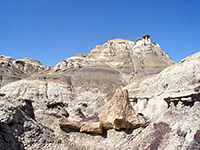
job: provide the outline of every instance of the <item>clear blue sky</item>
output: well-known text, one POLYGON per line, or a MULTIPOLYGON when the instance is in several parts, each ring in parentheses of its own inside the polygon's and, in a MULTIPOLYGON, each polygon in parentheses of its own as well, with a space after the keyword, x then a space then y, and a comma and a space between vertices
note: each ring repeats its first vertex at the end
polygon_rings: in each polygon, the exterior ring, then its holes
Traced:
POLYGON ((27 57, 41 61, 43 64, 52 66, 61 61, 78 53, 89 53, 96 45, 100 45, 111 39, 117 38, 121 38, 135 41, 139 37, 147 33, 151 33, 151 37, 153 41, 161 45, 162 49, 171 56, 171 58, 177 62, 187 56, 195 53, 200 50, 200 0, 116 0, 0 0, 0 55, 4 55, 11 56, 16 59, 27 57))

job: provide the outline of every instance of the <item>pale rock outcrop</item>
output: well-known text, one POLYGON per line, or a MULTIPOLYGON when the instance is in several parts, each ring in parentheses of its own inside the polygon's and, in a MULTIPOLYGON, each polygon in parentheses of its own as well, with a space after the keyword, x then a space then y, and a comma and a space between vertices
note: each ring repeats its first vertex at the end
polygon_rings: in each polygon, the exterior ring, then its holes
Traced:
POLYGON ((66 144, 60 143, 58 142, 58 140, 52 130, 47 127, 41 125, 34 120, 26 113, 28 110, 22 106, 21 108, 19 103, 17 107, 10 102, 10 99, 2 98, 0 98, 0 149, 3 150, 11 150, 16 149, 14 150, 33 149, 57 149, 57 147, 63 148, 66 147, 70 148, 66 144))
MULTIPOLYGON (((132 101, 134 108, 142 104, 138 101, 143 101, 142 97, 148 100, 143 109, 138 109, 137 112, 141 113, 147 118, 152 121, 151 122, 148 127, 147 127, 135 138, 130 141, 132 143, 140 143, 130 147, 132 149, 161 149, 165 150, 170 149, 184 150, 186 149, 190 150, 199 148, 198 143, 195 137, 198 134, 200 117, 198 112, 200 108, 199 83, 200 75, 199 77, 200 63, 200 53, 197 53, 183 60, 179 63, 171 66, 165 69, 160 73, 148 79, 143 80, 140 84, 138 89, 130 89, 131 86, 123 87, 129 89, 131 97, 135 97, 132 101)), ((121 146, 121 149, 127 149, 128 143, 123 145, 125 146, 121 146)))
POLYGON ((28 58, 18 59, 20 60, 14 60, 13 58, 5 56, 1 55, 3 56, 0 56, 0 87, 8 83, 19 80, 23 78, 25 78, 31 75, 31 74, 38 73, 42 71, 49 70, 50 68, 49 66, 45 66, 40 63, 39 61, 28 58))
POLYGON ((72 69, 82 68, 91 64, 98 63, 103 63, 116 70, 117 70, 126 81, 129 82, 133 80, 140 79, 146 76, 159 73, 161 71, 165 68, 175 63, 171 59, 167 54, 163 52, 159 45, 152 43, 150 38, 150 34, 142 36, 144 38, 135 42, 127 40, 121 39, 116 39, 107 41, 106 43, 100 46, 96 46, 89 54, 80 54, 64 60, 56 65, 53 69, 55 71, 64 71, 72 69))
POLYGON ((84 54, 78 54, 76 55, 71 57, 65 60, 64 60, 61 62, 57 64, 55 64, 57 65, 53 67, 53 70, 57 72, 60 71, 72 69, 76 69, 81 68, 88 64, 86 56, 88 55, 84 54))
POLYGON ((16 67, 12 62, 14 61, 13 58, 5 56, 1 55, 3 56, 0 56, 0 87, 8 83, 19 80, 26 77, 28 76, 23 72, 17 68, 16 67))
POLYGON ((29 58, 25 58, 21 59, 15 60, 12 62, 15 67, 25 73, 29 75, 34 73, 38 73, 42 71, 49 70, 50 68, 50 66, 45 66, 40 62, 38 60, 34 60, 29 58))
POLYGON ((110 101, 106 111, 100 118, 101 123, 104 129, 109 129, 113 128, 118 130, 123 129, 131 129, 146 125, 145 124, 145 119, 136 113, 133 109, 130 103, 128 95, 128 90, 125 90, 117 89, 111 101, 110 101))
POLYGON ((14 82, 4 86, 0 89, 0 93, 6 93, 6 97, 11 97, 17 99, 29 99, 34 101, 33 105, 36 112, 39 108, 45 112, 52 109, 51 108, 57 112, 58 106, 65 107, 70 114, 77 119, 81 119, 76 113, 76 108, 81 107, 85 114, 90 116, 90 115, 95 113, 95 112, 99 113, 103 112, 106 102, 111 98, 113 93, 116 88, 121 87, 125 85, 125 83, 117 71, 109 68, 100 67, 100 68, 93 67, 89 67, 81 70, 78 70, 61 74, 54 73, 44 74, 40 74, 29 77, 29 78, 14 82), (82 102, 87 102, 88 106, 78 104, 82 102), (48 106, 50 109, 46 109, 48 106))
POLYGON ((200 74, 200 52, 199 52, 183 60, 179 63, 171 66, 165 69, 160 73, 154 77, 146 79, 141 82, 139 87, 138 89, 134 91, 130 90, 131 94, 132 92, 134 96, 149 97, 157 95, 166 94, 166 97, 178 97, 178 95, 188 95, 191 93, 195 93, 195 89, 199 86, 200 74))
MULTIPOLYGON (((146 35, 142 38, 134 42, 120 39, 111 40, 102 45, 95 48, 88 54, 74 56, 59 63, 56 66, 49 69, 49 67, 42 69, 44 66, 37 62, 23 59, 17 62, 11 58, 4 56, 0 56, 0 79, 1 85, 0 92, 6 99, 9 98, 11 102, 15 104, 17 108, 26 113, 29 118, 35 118, 35 122, 47 126, 51 132, 53 130, 58 142, 62 144, 57 147, 50 144, 48 148, 45 146, 46 149, 78 149, 85 149, 89 150, 96 149, 154 149, 154 148, 166 150, 171 149, 183 150, 193 148, 194 136, 200 128, 199 123, 199 110, 200 106, 198 92, 199 94, 199 69, 199 53, 189 57, 176 64, 171 59, 166 53, 164 53, 158 44, 152 42, 150 36, 146 35), (101 134, 102 129, 111 128, 115 128, 102 133, 102 135, 96 135, 60 130, 58 121, 63 115, 69 122, 78 123, 77 131, 101 134), (116 88, 128 89, 134 110, 128 111, 116 110, 117 107, 130 108, 128 96, 117 96, 119 103, 107 106, 115 100, 111 100, 116 88), (145 122, 142 116, 151 121, 148 126, 143 126, 145 122), (98 120, 98 116, 105 116, 105 121, 98 120), (116 115, 105 108, 109 108, 120 115, 116 115), (33 65, 33 68, 28 66, 23 67, 23 63, 33 65), (120 130, 121 128, 130 129, 134 127, 132 130, 120 130), (33 71, 40 72, 33 75, 33 71), (122 99, 127 101, 122 103, 122 99), (33 106, 34 109, 28 109, 33 106), (114 130, 116 129, 121 131, 119 132, 114 130), (65 147, 61 146, 66 143, 65 147)), ((28 144, 27 149, 35 147, 28 144)), ((38 148, 43 148, 42 143, 38 148)), ((55 135, 49 134, 50 138, 55 135)), ((23 138, 18 141, 25 141, 23 138)), ((126 93, 125 91, 120 93, 126 93)))

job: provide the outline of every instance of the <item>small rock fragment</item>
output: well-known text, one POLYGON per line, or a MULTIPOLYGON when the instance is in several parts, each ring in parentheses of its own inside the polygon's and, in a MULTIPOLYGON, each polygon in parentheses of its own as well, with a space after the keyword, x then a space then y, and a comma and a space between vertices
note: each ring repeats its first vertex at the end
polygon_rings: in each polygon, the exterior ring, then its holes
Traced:
POLYGON ((102 131, 102 126, 100 122, 86 122, 84 123, 83 123, 81 127, 80 132, 85 132, 97 134, 102 134, 103 130, 102 131))
POLYGON ((59 126, 61 127, 65 127, 79 131, 81 127, 81 124, 78 122, 73 120, 67 119, 69 118, 62 117, 59 121, 59 126))
MULTIPOLYGON (((3 97, 7 94, 2 93, 0 93, 0 97, 3 97)), ((1 87, 1 86, 0 85, 0 87, 1 87)))
POLYGON ((58 106, 58 107, 61 111, 62 113, 61 114, 67 118, 68 116, 69 118, 69 114, 67 110, 63 107, 58 106))
POLYGON ((194 139, 200 146, 200 130, 197 130, 196 134, 194 135, 194 139))

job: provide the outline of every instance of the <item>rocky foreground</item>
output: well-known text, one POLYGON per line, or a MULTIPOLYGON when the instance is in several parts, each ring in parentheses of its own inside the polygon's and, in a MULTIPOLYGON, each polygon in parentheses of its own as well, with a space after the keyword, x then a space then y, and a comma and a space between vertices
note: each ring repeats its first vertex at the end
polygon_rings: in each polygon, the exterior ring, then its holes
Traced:
POLYGON ((129 149, 140 150, 196 150, 200 149, 200 57, 200 53, 197 53, 184 59, 180 62, 176 63, 162 50, 158 44, 152 42, 149 35, 144 35, 142 39, 138 39, 134 42, 129 40, 117 39, 111 40, 100 46, 96 46, 89 54, 80 54, 64 60, 53 67, 45 66, 38 61, 27 58, 16 60, 10 57, 4 56, 0 56, 0 146, 2 150, 45 149, 80 150, 116 149, 123 150, 129 149))

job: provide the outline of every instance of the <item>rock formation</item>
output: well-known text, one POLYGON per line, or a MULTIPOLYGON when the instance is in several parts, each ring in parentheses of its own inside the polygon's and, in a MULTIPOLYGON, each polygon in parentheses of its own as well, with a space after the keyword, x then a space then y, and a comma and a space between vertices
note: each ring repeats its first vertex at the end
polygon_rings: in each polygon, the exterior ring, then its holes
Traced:
POLYGON ((80 132, 84 132, 98 134, 102 134, 103 130, 101 122, 86 122, 84 123, 83 123, 80 129, 80 132))
POLYGON ((45 66, 40 62, 38 60, 34 60, 29 58, 22 58, 24 59, 15 60, 12 62, 15 67, 25 73, 29 75, 34 73, 38 73, 42 71, 50 69, 50 67, 49 66, 45 66))
POLYGON ((1 85, 0 87, 3 86, 3 85, 13 81, 19 80, 23 78, 27 77, 25 73, 24 73, 20 70, 15 67, 16 66, 11 63, 14 61, 11 57, 4 56, 0 56, 0 85, 1 85))
POLYGON ((100 118, 100 120, 104 129, 109 129, 113 128, 118 130, 123 129, 133 129, 145 125, 145 120, 134 111, 130 103, 128 95, 128 90, 125 90, 117 89, 112 99, 109 103, 108 107, 106 111, 100 118))
POLYGON ((159 45, 152 42, 150 38, 150 34, 143 36, 143 39, 135 42, 127 40, 120 39, 116 39, 108 41, 104 44, 100 46, 96 46, 89 54, 80 54, 64 60, 56 65, 53 69, 56 71, 65 71, 70 69, 74 69, 81 68, 89 66, 105 66, 110 67, 118 71, 124 79, 128 82, 130 82, 139 78, 140 79, 146 76, 159 73, 161 71, 165 68, 175 63, 167 54, 163 52, 159 45))
POLYGON ((63 116, 60 120, 59 125, 61 127, 65 127, 79 131, 81 128, 81 123, 78 122, 73 120, 68 119, 64 117, 63 116))
POLYGON ((0 98, 0 144, 1 150, 10 150, 17 149, 15 150, 28 149, 39 149, 43 148, 44 149, 55 148, 59 146, 62 147, 66 146, 64 144, 59 143, 54 134, 52 130, 47 127, 41 125, 31 118, 29 116, 26 112, 24 112, 22 107, 17 107, 11 103, 10 103, 8 99, 4 98, 0 98))
POLYGON ((39 61, 30 59, 31 58, 26 58, 18 60, 14 60, 13 58, 5 56, 1 55, 3 56, 0 56, 0 85, 2 86, 5 84, 28 77, 29 76, 34 73, 38 73, 42 71, 50 69, 50 67, 42 65, 39 61))
POLYGON ((199 149, 200 117, 199 113, 200 103, 200 53, 197 53, 184 59, 180 62, 176 63, 165 53, 162 50, 158 44, 152 42, 150 38, 150 33, 133 42, 128 40, 118 39, 111 40, 100 46, 96 46, 89 54, 80 54, 64 60, 53 67, 48 67, 43 65, 38 61, 27 58, 16 60, 6 56, 0 56, 0 132, 0 147, 6 149, 73 149, 71 150, 80 149, 86 150, 101 149, 133 149, 144 150, 158 149, 167 150, 171 149, 182 150, 188 150, 199 149))
POLYGON ((109 103, 108 107, 105 113, 100 117, 100 121, 98 122, 86 122, 82 123, 62 117, 60 120, 59 126, 61 127, 65 127, 76 130, 81 132, 85 132, 98 134, 102 134, 103 130, 103 129, 107 130, 112 128, 117 130, 124 129, 132 129, 140 127, 145 125, 145 119, 138 115, 133 109, 130 103, 128 95, 128 91, 126 90, 117 89, 112 99, 109 103))
POLYGON ((160 127, 159 131, 152 132, 155 127, 151 123, 140 136, 132 140, 132 142, 141 144, 131 147, 134 149, 141 149, 144 147, 149 147, 146 149, 176 149, 180 150, 191 149, 198 149, 198 146, 195 146, 195 142, 194 137, 200 126, 198 122, 200 117, 198 113, 200 106, 200 94, 198 89, 199 85, 199 75, 200 53, 197 53, 185 59, 184 59, 179 63, 171 66, 165 69, 160 73, 153 77, 146 79, 142 81, 137 89, 130 89, 130 84, 123 88, 128 88, 131 96, 135 96, 136 100, 132 101, 134 108, 142 107, 144 109, 134 109, 140 112, 152 122, 163 121, 166 128, 167 132, 160 131, 161 127, 160 127), (176 145, 171 141, 176 141, 176 145), (161 138, 155 139, 156 136, 161 138), (161 137, 164 133, 165 137, 161 137), (146 101, 146 103, 142 102, 146 101), (148 140, 148 144, 146 143, 148 140))

